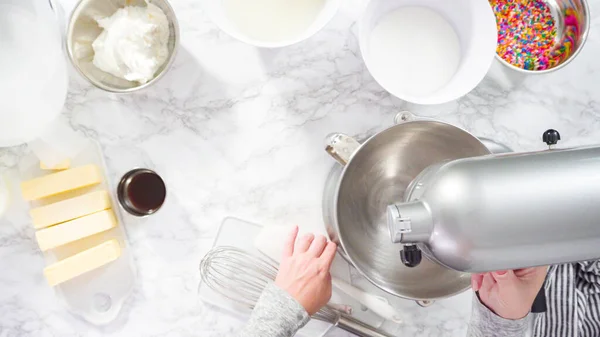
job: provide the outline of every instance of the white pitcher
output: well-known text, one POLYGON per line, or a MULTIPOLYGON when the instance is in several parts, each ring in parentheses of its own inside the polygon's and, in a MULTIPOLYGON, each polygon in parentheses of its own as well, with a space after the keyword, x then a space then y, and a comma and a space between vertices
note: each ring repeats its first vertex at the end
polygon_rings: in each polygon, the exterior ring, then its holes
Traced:
POLYGON ((48 124, 58 116, 62 110, 67 91, 68 82, 65 57, 63 50, 63 35, 61 30, 62 18, 58 4, 52 0, 0 0, 0 147, 14 146, 36 138, 48 124))

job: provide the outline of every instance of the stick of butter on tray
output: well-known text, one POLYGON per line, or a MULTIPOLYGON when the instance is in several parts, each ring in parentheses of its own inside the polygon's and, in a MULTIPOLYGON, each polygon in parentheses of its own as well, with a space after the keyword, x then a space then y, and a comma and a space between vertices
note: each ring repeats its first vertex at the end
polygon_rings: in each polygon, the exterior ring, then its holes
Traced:
POLYGON ((30 213, 34 227, 40 229, 82 217, 94 213, 111 208, 111 200, 108 192, 103 190, 86 194, 43 206, 31 209, 30 213))
POLYGON ((64 170, 69 168, 71 164, 71 160, 68 158, 60 162, 53 166, 46 165, 44 162, 40 162, 40 169, 45 170, 56 170, 56 171, 60 170, 64 170))
POLYGON ((112 229, 117 226, 117 220, 113 211, 109 209, 73 220, 54 226, 42 229, 36 232, 36 238, 39 246, 42 251, 46 251, 86 237, 112 229))
POLYGON ((102 181, 102 174, 96 165, 91 164, 54 173, 20 183, 23 196, 25 200, 32 201, 77 189, 98 184, 102 181))
POLYGON ((119 258, 121 254, 121 248, 117 240, 112 239, 99 245, 86 250, 50 265, 44 269, 45 276, 50 286, 54 286, 69 280, 107 264, 119 258))

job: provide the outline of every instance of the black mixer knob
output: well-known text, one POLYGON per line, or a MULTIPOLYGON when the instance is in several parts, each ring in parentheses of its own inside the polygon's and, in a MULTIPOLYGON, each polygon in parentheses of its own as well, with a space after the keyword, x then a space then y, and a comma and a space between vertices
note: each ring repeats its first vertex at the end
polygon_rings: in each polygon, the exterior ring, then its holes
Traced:
POLYGON ((547 129, 543 134, 542 138, 545 143, 550 146, 552 145, 556 145, 557 144, 559 140, 561 140, 560 134, 557 130, 551 129, 547 129))
POLYGON ((401 260, 404 265, 411 268, 419 265, 422 259, 422 253, 419 248, 415 245, 405 245, 400 252, 401 260))

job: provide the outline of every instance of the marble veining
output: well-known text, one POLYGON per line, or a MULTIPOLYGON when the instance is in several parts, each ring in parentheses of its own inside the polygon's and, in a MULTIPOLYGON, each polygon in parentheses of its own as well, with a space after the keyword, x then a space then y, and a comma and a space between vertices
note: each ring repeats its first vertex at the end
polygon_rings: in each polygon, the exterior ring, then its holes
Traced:
MULTIPOLYGON (((230 335, 244 323, 220 310, 203 305, 197 295, 199 261, 211 245, 222 218, 232 216, 267 225, 288 224, 322 227, 321 194, 327 173, 334 162, 323 150, 323 138, 332 131, 364 136, 391 125, 395 114, 403 110, 461 126, 477 135, 495 139, 519 151, 542 150, 541 132, 552 127, 562 132, 561 148, 600 143, 600 63, 600 22, 596 10, 600 0, 591 1, 591 31, 585 47, 577 59, 562 70, 545 75, 511 78, 511 85, 500 85, 489 75, 472 93, 454 102, 435 106, 416 106, 390 96, 373 80, 362 62, 356 36, 356 21, 366 0, 347 0, 331 23, 315 37, 294 46, 277 50, 261 50, 238 42, 217 29, 204 14, 199 0, 172 0, 181 28, 181 46, 172 70, 157 84, 142 92, 128 95, 109 94, 91 86, 73 70, 62 120, 77 131, 99 141, 104 152, 113 182, 131 167, 144 166, 158 170, 167 182, 169 196, 163 210, 141 222, 128 219, 126 226, 138 274, 134 292, 116 321, 104 327, 92 326, 66 311, 42 278, 43 259, 33 238, 33 229, 27 223, 0 221, 0 336, 190 336, 217 337, 230 335)), ((465 336, 470 309, 470 292, 421 308, 409 301, 394 298, 393 303, 408 314, 405 326, 397 330, 399 336, 465 336)), ((28 148, 21 146, 0 150, 0 170, 13 170, 28 148)), ((76 1, 60 0, 67 14, 76 1)), ((329 335, 340 337, 349 335, 339 331, 329 335)))

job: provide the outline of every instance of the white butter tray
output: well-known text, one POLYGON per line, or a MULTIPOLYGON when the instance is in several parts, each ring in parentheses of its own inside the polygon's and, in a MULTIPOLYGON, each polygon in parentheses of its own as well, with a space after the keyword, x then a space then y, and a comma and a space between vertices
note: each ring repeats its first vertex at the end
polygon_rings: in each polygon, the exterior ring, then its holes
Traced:
MULTIPOLYGON (((71 159, 71 167, 77 167, 89 164, 94 164, 101 170, 104 179, 101 184, 81 189, 56 197, 52 197, 29 203, 29 207, 36 207, 79 195, 95 191, 104 190, 108 191, 111 196, 112 208, 119 222, 115 228, 74 242, 43 253, 47 266, 59 260, 111 239, 115 239, 120 243, 122 254, 117 260, 58 285, 54 287, 57 296, 72 313, 95 325, 104 325, 109 323, 117 317, 125 301, 131 293, 135 282, 136 273, 132 257, 129 249, 121 211, 116 199, 115 191, 108 178, 106 166, 100 146, 94 141, 90 141, 79 154, 71 159)), ((50 174, 52 171, 40 169, 39 159, 33 154, 23 158, 19 164, 20 180, 23 181, 50 174)))

